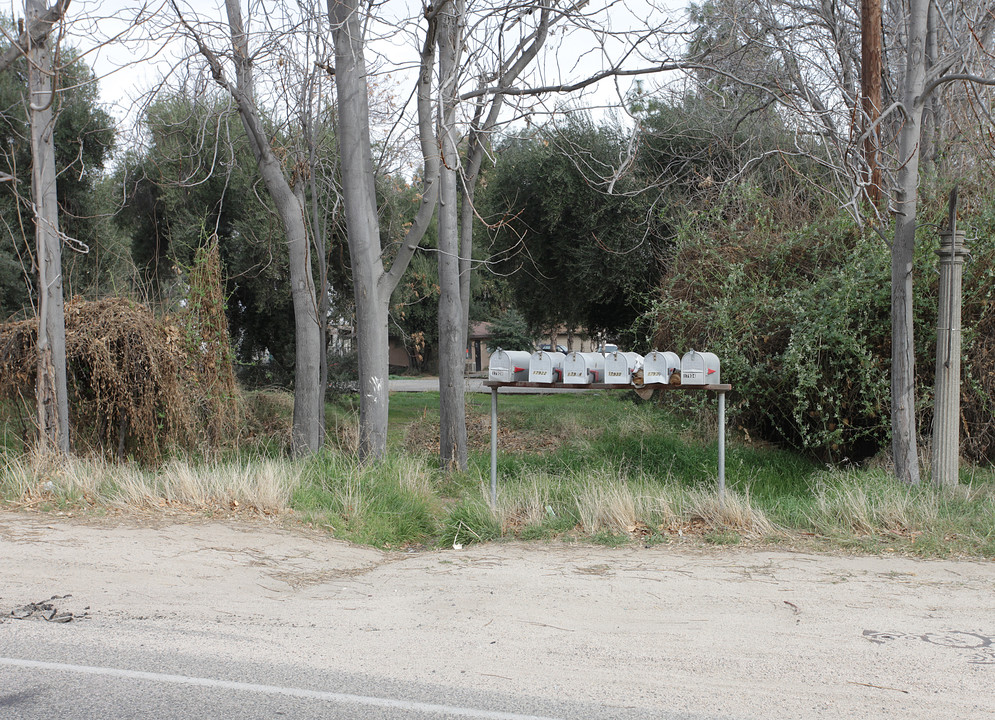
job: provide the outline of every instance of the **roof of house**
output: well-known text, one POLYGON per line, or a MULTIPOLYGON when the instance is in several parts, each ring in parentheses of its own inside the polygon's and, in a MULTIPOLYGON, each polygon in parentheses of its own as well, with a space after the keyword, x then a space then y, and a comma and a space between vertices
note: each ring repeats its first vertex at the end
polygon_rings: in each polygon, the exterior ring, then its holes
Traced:
POLYGON ((491 337, 490 323, 486 322, 479 322, 471 324, 469 331, 469 339, 485 339, 491 337))

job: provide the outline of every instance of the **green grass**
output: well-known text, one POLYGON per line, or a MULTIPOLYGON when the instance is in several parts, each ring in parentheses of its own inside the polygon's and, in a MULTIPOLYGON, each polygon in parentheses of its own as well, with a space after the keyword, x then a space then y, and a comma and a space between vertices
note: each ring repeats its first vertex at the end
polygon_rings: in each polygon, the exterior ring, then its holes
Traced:
POLYGON ((363 467, 341 454, 321 453, 308 461, 302 476, 302 481, 292 494, 290 505, 307 523, 330 530, 337 536, 354 542, 382 547, 393 547, 432 541, 440 532, 441 501, 432 489, 433 472, 418 461, 393 456, 382 463, 363 467))
POLYGON ((704 542, 713 545, 736 545, 740 543, 741 538, 736 532, 722 531, 712 531, 705 534, 703 537, 704 542))
POLYGON ((500 396, 499 496, 496 508, 489 507, 489 396, 468 395, 471 434, 470 465, 465 473, 440 472, 432 442, 438 423, 438 393, 398 393, 391 396, 388 456, 383 462, 362 467, 355 461, 358 402, 346 395, 327 405, 328 442, 324 451, 306 460, 286 460, 291 405, 280 394, 261 394, 253 398, 252 442, 220 456, 176 458, 157 468, 82 459, 65 466, 36 461, 10 450, 0 455, 0 500, 8 505, 61 510, 80 508, 96 514, 133 507, 214 513, 263 512, 324 530, 335 537, 385 548, 431 545, 447 547, 510 538, 540 542, 586 541, 602 544, 693 542, 714 546, 783 545, 812 549, 907 553, 925 557, 966 556, 995 558, 995 470, 964 468, 960 486, 952 490, 896 485, 885 469, 832 469, 787 451, 737 442, 730 432, 726 460, 727 497, 721 505, 716 496, 717 444, 707 411, 700 422, 686 421, 665 408, 631 400, 625 392, 500 396))

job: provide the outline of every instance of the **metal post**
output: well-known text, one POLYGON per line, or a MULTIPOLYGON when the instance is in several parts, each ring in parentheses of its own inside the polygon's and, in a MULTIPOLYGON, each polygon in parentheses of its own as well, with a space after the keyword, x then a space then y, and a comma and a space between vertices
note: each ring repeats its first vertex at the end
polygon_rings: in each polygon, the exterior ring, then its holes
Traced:
POLYGON ((492 509, 496 509, 497 493, 497 464, 496 460, 497 448, 497 409, 498 387, 491 387, 491 433, 490 480, 491 480, 490 493, 491 505, 492 509))
POLYGON ((724 505, 725 483, 725 391, 718 391, 718 495, 720 507, 724 505))
POLYGON ((955 486, 959 480, 959 425, 960 403, 961 325, 961 302, 963 267, 968 252, 963 243, 964 232, 948 230, 940 235, 941 241, 938 253, 940 257, 939 304, 937 332, 934 409, 932 444, 932 483, 939 486, 955 486))

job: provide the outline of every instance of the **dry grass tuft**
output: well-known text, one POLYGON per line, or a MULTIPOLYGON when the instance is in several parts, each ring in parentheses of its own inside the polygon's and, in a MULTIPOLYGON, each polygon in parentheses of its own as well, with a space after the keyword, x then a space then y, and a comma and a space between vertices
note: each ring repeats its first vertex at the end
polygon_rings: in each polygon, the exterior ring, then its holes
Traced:
POLYGON ((499 495, 497 515, 503 532, 514 532, 531 526, 536 527, 553 523, 559 525, 558 531, 566 531, 562 521, 568 518, 576 522, 576 529, 586 534, 594 534, 605 531, 615 534, 649 534, 651 527, 673 525, 677 520, 675 488, 644 480, 628 478, 619 468, 606 468, 560 476, 535 471, 518 482, 503 484, 499 495))
POLYGON ((301 483, 302 469, 300 464, 292 461, 266 459, 249 462, 221 462, 199 465, 180 460, 171 460, 158 470, 147 470, 132 463, 112 463, 100 457, 74 458, 56 463, 49 459, 3 457, 3 495, 13 504, 36 504, 42 501, 49 501, 59 506, 108 507, 123 509, 144 510, 178 506, 189 510, 256 511, 267 514, 277 514, 287 509, 293 490, 301 483))
POLYGON ((533 473, 524 477, 514 485, 503 485, 499 494, 496 513, 502 532, 512 531, 532 525, 540 525, 552 514, 552 487, 559 482, 554 478, 542 473, 533 473))
POLYGON ((623 479, 618 476, 591 477, 579 490, 576 497, 576 504, 581 530, 593 534, 603 529, 615 533, 630 532, 640 521, 637 497, 623 479))
POLYGON ((762 511, 751 502, 748 492, 742 495, 728 489, 725 493, 724 501, 720 503, 715 491, 698 489, 689 491, 683 499, 682 516, 693 522, 703 523, 709 530, 732 530, 748 535, 763 537, 777 533, 777 528, 762 511))
POLYGON ((901 486, 892 479, 882 476, 870 477, 850 471, 830 471, 816 483, 816 504, 811 522, 824 531, 841 529, 860 535, 868 535, 882 531, 903 534, 911 533, 936 521, 940 512, 940 497, 932 488, 901 486))
POLYGON ((435 494, 435 474, 423 458, 408 456, 403 456, 397 460, 394 466, 401 489, 426 499, 434 498, 435 494))

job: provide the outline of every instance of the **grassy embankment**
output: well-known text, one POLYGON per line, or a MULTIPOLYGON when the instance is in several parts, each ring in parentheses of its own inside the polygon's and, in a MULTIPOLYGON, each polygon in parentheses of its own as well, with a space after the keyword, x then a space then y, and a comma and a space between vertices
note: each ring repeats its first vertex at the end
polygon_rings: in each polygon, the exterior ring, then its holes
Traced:
POLYGON ((393 548, 416 544, 454 544, 514 537, 526 540, 657 544, 689 540, 714 544, 782 544, 812 548, 911 553, 926 556, 966 555, 995 558, 995 472, 991 469, 963 468, 959 487, 951 491, 895 485, 886 468, 832 469, 781 449, 751 445, 732 436, 727 446, 727 499, 721 508, 715 495, 716 449, 714 425, 689 423, 654 405, 634 403, 628 393, 502 397, 500 409, 499 502, 493 513, 487 504, 489 477, 489 396, 467 396, 472 465, 467 473, 445 475, 436 469, 438 394, 394 394, 391 401, 390 455, 385 463, 360 468, 352 453, 356 442, 355 413, 348 405, 329 405, 329 449, 306 460, 285 460, 277 450, 286 443, 289 403, 254 400, 254 431, 239 450, 207 460, 176 458, 155 469, 86 458, 56 467, 9 451, 0 458, 0 498, 7 506, 68 513, 258 514, 324 529, 339 538, 393 548))

